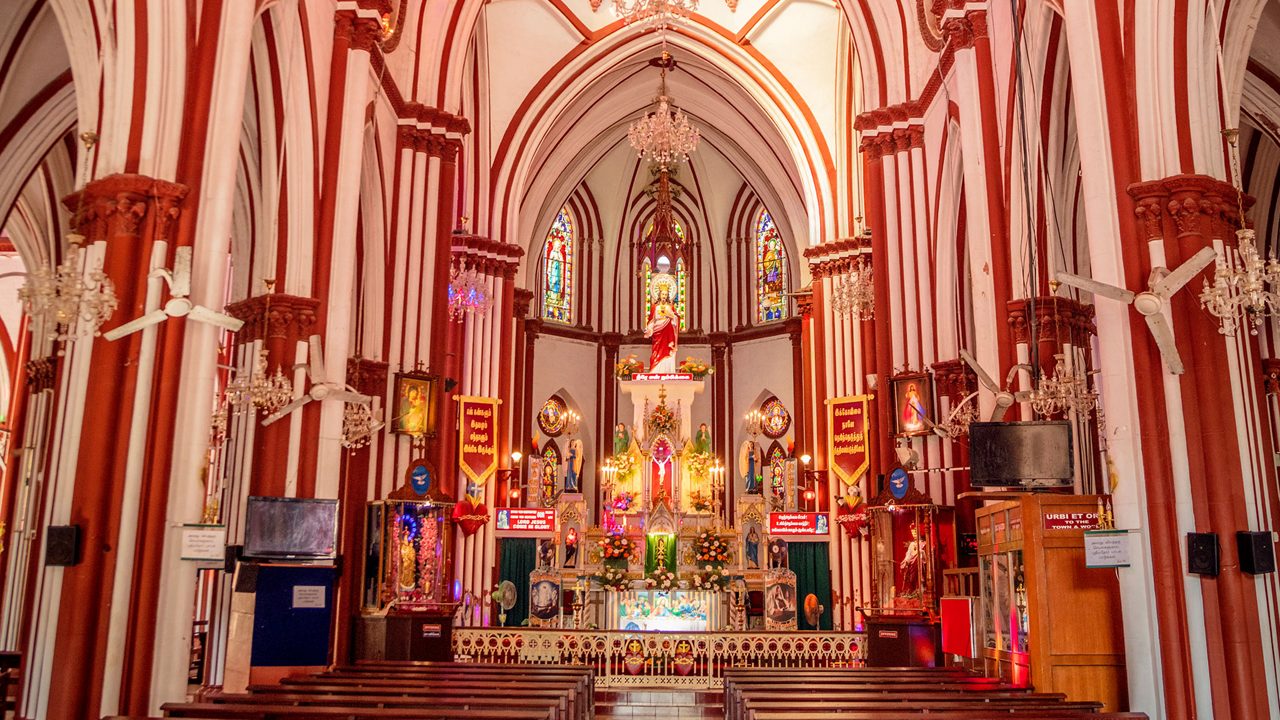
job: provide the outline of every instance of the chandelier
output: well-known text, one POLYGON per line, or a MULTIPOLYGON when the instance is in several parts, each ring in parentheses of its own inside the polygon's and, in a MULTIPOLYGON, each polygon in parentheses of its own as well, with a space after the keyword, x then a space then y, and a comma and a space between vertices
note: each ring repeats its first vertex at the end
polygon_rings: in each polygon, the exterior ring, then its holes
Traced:
POLYGON ((664 168, 674 163, 687 161, 690 153, 695 151, 700 140, 700 132, 689 120, 682 110, 674 109, 666 88, 665 78, 668 70, 676 66, 676 62, 669 53, 664 51, 659 59, 650 60, 650 64, 660 68, 660 83, 656 109, 631 125, 628 131, 628 140, 641 159, 654 163, 664 168))
POLYGON ((1280 262, 1273 256, 1265 262, 1255 245, 1255 230, 1243 228, 1237 231, 1237 248, 1218 254, 1212 285, 1206 280, 1199 298, 1203 308, 1220 321, 1219 332, 1225 335, 1234 335, 1237 325, 1247 322, 1251 333, 1256 335, 1265 318, 1280 313, 1280 298, 1275 289, 1280 287, 1280 262), (1233 254, 1235 263, 1228 259, 1233 254))
POLYGON ((100 267, 85 271, 86 254, 83 247, 84 236, 72 233, 67 236, 69 247, 63 261, 55 268, 41 264, 30 272, 18 296, 28 314, 39 321, 49 339, 61 342, 73 341, 85 335, 98 335, 100 326, 111 317, 118 304, 113 283, 100 267))
POLYGON ((874 315, 874 285, 871 267, 867 264, 863 258, 859 257, 854 267, 838 279, 833 288, 831 305, 834 312, 843 315, 851 315, 858 320, 870 320, 874 315))
MULTIPOLYGON (((696 11, 699 5, 699 0, 612 0, 612 6, 615 13, 623 19, 625 24, 662 30, 687 19, 696 11)), ((726 4, 731 11, 736 11, 739 0, 726 0, 726 4)), ((593 12, 598 10, 604 0, 590 0, 593 12)))
POLYGON ((224 392, 225 402, 240 416, 254 407, 268 415, 282 407, 293 399, 293 384, 278 367, 274 374, 269 374, 267 352, 266 348, 259 348, 253 367, 247 375, 237 373, 228 383, 224 392))
POLYGON ((354 450, 369 444, 374 433, 384 425, 379 416, 381 413, 365 403, 345 403, 344 408, 341 443, 344 448, 354 450))
POLYGON ((972 393, 961 401, 949 414, 944 421, 937 423, 936 427, 944 437, 949 437, 953 438, 968 435, 971 423, 979 419, 979 411, 976 401, 977 393, 972 393))
POLYGON ((483 278, 473 267, 465 269, 460 261, 451 270, 448 291, 448 309, 454 320, 461 320, 466 313, 486 313, 492 304, 483 278))
POLYGON ((1073 412, 1081 416, 1088 416, 1098 408, 1098 393, 1090 388, 1087 377, 1067 367, 1064 354, 1056 354, 1055 368, 1051 375, 1042 378, 1030 397, 1030 401, 1033 411, 1043 416, 1059 413, 1073 412))

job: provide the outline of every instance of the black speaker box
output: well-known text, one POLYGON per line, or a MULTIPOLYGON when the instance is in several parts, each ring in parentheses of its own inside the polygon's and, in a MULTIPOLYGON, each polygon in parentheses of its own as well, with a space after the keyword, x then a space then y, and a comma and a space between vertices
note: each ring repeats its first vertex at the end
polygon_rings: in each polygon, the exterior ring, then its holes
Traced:
POLYGON ((1216 577, 1219 573, 1219 549, 1218 538, 1215 533, 1187 533, 1188 571, 1193 574, 1212 576, 1216 577))
POLYGON ((80 529, 78 525, 69 525, 67 526, 48 526, 46 537, 46 566, 54 566, 67 567, 77 565, 81 560, 80 547, 80 529))
POLYGON ((1271 532, 1254 532, 1238 531, 1236 535, 1240 566, 1242 571, 1249 574, 1261 574, 1275 572, 1275 555, 1271 532))
POLYGON ((259 570, 259 565, 251 563, 239 563, 234 578, 234 592, 239 593, 256 593, 256 587, 259 570))
POLYGON ((243 545, 228 545, 225 547, 224 564, 223 571, 227 573, 234 573, 237 563, 240 562, 243 556, 243 545))

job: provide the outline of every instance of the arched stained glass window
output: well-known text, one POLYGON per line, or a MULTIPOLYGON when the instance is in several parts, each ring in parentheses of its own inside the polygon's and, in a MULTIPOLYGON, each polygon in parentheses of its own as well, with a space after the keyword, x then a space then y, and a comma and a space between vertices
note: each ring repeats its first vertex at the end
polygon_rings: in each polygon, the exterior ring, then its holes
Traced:
POLYGON ((757 222, 755 247, 756 255, 757 322, 771 322, 785 317, 787 308, 786 295, 785 252, 781 237, 770 214, 762 210, 757 222))
MULTIPOLYGON (((681 318, 680 331, 688 330, 689 324, 688 310, 689 290, 689 281, 687 268, 684 259, 679 259, 676 264, 675 273, 677 285, 676 309, 681 318)), ((647 260, 643 263, 644 285, 644 318, 649 318, 652 303, 651 282, 653 271, 647 260)), ((678 220, 674 220, 674 232, 683 245, 685 241, 685 231, 682 225, 678 220)), ((652 235, 654 229, 651 221, 646 231, 645 237, 652 235)))
POLYGON ((572 218, 567 208, 562 208, 552 225, 544 245, 543 256, 544 280, 543 315, 545 319, 568 324, 573 323, 574 237, 574 227, 572 218))

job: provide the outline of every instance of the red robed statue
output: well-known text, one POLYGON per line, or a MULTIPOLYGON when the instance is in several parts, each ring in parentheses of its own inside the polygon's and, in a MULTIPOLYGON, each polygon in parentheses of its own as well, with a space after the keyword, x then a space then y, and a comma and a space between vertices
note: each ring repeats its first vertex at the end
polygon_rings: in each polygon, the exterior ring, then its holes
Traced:
POLYGON ((661 273, 654 276, 651 281, 652 302, 649 316, 645 328, 645 337, 650 338, 652 345, 649 372, 675 372, 675 355, 678 343, 678 331, 680 323, 680 316, 676 309, 674 300, 676 282, 670 274, 661 273))

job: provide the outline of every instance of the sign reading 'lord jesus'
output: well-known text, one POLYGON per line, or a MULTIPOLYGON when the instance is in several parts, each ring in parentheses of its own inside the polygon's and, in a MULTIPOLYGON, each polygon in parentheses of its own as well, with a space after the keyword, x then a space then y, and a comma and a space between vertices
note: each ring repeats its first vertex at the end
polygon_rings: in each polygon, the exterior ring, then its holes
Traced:
POLYGON ((870 435, 869 396, 862 395, 828 399, 829 427, 830 444, 829 448, 830 468, 843 483, 851 486, 869 468, 869 443, 870 435))
POLYGON ((500 401, 494 398, 467 396, 457 397, 460 404, 459 417, 459 462, 461 470, 475 485, 484 485, 497 469, 498 461, 497 434, 497 406, 500 401))

